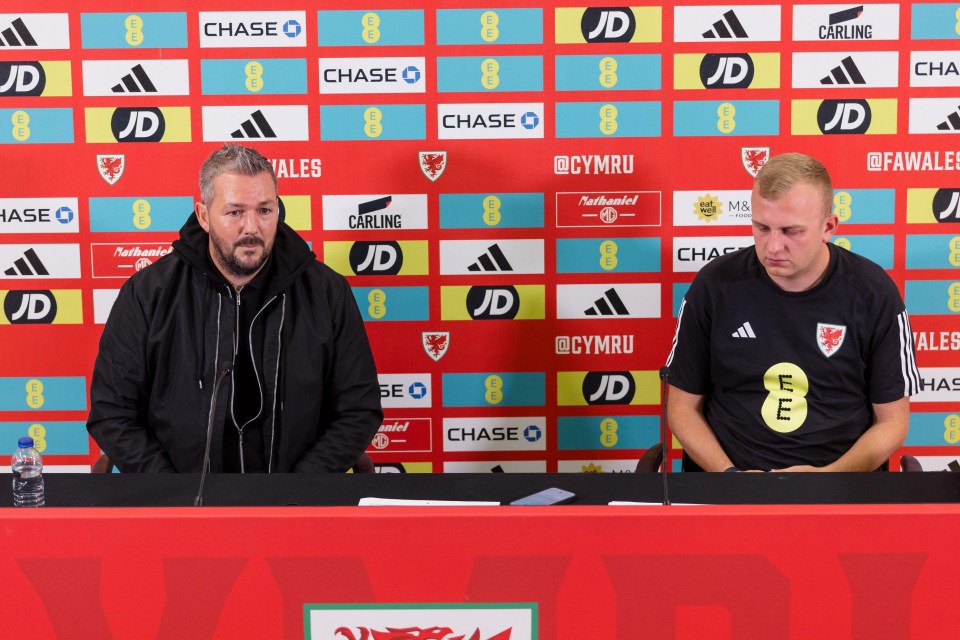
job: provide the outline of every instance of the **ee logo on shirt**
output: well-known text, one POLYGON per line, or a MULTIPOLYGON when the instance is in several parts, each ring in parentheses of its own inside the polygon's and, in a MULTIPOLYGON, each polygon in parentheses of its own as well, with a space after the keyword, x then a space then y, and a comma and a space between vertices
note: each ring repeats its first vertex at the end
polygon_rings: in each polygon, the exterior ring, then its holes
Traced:
POLYGON ((805 373, 796 364, 781 362, 770 367, 764 374, 764 386, 769 392, 761 407, 761 415, 766 425, 771 429, 780 433, 792 433, 801 427, 806 419, 808 411, 806 396, 809 390, 809 382, 805 373))

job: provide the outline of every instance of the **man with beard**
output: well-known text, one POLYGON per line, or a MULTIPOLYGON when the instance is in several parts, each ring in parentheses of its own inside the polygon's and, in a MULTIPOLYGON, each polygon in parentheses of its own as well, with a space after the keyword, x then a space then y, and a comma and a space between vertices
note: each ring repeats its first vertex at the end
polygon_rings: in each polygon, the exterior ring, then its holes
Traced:
POLYGON ((210 444, 210 470, 214 472, 343 472, 358 460, 383 420, 377 374, 360 313, 346 280, 318 261, 303 240, 284 222, 272 163, 255 150, 229 143, 209 156, 200 170, 201 201, 182 228, 171 253, 131 277, 122 287, 105 326, 91 384, 91 410, 86 428, 122 472, 198 472, 203 468, 208 419, 212 410, 213 435, 210 444))

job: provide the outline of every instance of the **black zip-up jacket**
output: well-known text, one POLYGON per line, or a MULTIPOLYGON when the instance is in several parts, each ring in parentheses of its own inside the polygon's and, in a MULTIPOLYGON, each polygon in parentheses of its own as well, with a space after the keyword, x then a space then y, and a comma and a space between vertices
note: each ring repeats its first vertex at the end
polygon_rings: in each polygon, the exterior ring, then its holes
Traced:
MULTIPOLYGON (((219 372, 233 365, 236 349, 249 347, 248 336, 236 336, 237 294, 208 259, 208 236, 192 214, 173 243, 174 251, 129 278, 119 292, 102 335, 90 389, 91 409, 86 428, 100 446, 122 472, 199 472, 202 466, 213 386, 219 372)), ((262 357, 254 359, 260 378, 265 455, 269 472, 343 472, 355 463, 383 421, 376 369, 361 317, 346 279, 318 261, 303 240, 281 220, 270 259, 273 263, 264 305, 251 323, 263 325, 262 357)), ((217 396, 211 444, 211 472, 223 471, 223 433, 233 392, 232 374, 227 374, 217 396)))

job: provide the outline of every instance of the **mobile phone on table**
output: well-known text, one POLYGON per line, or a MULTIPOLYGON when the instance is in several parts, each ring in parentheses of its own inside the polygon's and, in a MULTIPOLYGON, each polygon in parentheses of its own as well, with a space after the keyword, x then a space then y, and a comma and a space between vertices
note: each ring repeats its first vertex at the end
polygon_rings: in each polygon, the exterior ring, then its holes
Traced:
POLYGON ((524 506, 543 506, 559 504, 563 504, 572 501, 576 496, 576 494, 556 487, 552 487, 512 501, 509 505, 524 506))

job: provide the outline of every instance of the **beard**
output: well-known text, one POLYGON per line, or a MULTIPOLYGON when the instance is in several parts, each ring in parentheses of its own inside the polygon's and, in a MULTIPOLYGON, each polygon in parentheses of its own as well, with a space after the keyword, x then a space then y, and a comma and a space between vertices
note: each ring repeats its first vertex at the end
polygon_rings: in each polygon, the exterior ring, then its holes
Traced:
POLYGON ((209 234, 212 244, 215 261, 219 267, 235 277, 244 278, 255 274, 266 262, 271 254, 262 238, 255 236, 248 236, 231 245, 228 241, 217 235, 211 227, 209 234), (263 248, 259 258, 253 257, 242 258, 237 256, 235 249, 246 246, 259 246, 263 248))

